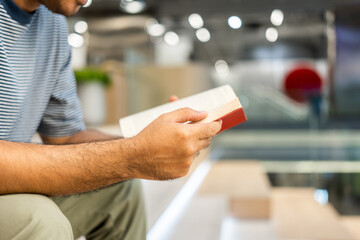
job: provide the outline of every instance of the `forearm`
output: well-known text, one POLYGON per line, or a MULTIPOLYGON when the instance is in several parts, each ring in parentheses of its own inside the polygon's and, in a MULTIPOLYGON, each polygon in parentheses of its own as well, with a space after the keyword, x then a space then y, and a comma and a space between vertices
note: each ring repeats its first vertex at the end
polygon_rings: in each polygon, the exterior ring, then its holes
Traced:
POLYGON ((129 170, 129 162, 132 158, 136 158, 136 152, 135 145, 131 139, 125 139, 102 142, 97 142, 69 145, 39 145, 24 143, 17 143, 4 141, 0 141, 0 194, 15 193, 38 193, 52 196, 59 195, 64 195, 89 191, 99 188, 134 177, 129 170))
POLYGON ((53 138, 44 136, 42 136, 42 139, 45 144, 53 144, 57 145, 64 144, 71 144, 82 143, 93 142, 106 141, 118 139, 119 139, 123 138, 119 136, 115 136, 107 134, 94 130, 83 130, 85 131, 80 131, 70 136, 57 138, 53 138))

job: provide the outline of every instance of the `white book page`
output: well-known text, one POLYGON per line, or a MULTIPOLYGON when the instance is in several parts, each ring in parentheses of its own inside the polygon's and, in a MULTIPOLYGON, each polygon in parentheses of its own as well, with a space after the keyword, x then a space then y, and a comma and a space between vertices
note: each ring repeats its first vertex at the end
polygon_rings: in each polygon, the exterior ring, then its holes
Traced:
POLYGON ((195 110, 200 111, 205 111, 209 112, 235 99, 236 95, 230 85, 225 85, 220 87, 216 88, 203 92, 181 99, 177 101, 161 105, 123 118, 119 120, 121 132, 124 137, 131 137, 136 135, 145 128, 145 127, 162 114, 170 112, 181 108, 188 107, 195 110))

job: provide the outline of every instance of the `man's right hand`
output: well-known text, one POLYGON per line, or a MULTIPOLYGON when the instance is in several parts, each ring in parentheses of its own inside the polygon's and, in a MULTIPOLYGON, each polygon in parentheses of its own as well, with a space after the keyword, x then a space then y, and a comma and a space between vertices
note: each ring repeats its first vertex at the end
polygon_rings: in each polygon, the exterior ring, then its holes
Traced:
POLYGON ((197 124, 183 124, 187 122, 199 121, 203 119, 207 116, 207 112, 200 112, 187 108, 183 108, 160 116, 149 125, 141 132, 137 136, 133 137, 134 142, 141 153, 141 157, 129 163, 130 170, 136 178, 162 180, 178 178, 187 174, 194 159, 199 151, 209 146, 213 136, 219 132, 221 128, 221 121, 197 124))

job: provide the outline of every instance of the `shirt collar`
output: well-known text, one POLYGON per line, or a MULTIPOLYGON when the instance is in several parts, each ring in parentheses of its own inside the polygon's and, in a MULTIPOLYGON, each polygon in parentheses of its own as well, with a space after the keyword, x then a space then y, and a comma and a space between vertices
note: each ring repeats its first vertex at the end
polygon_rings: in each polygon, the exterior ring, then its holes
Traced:
POLYGON ((1 4, 2 4, 9 15, 10 17, 18 22, 23 25, 29 24, 35 12, 35 10, 33 13, 29 13, 23 10, 12 0, 0 0, 1 4))

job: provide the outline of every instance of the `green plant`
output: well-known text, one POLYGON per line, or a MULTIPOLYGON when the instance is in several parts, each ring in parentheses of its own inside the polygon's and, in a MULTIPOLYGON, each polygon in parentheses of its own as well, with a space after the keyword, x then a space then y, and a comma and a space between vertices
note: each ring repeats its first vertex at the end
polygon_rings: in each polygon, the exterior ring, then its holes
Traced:
POLYGON ((92 82, 98 82, 104 85, 105 86, 109 86, 111 82, 109 77, 107 73, 104 71, 100 69, 96 68, 92 68, 88 67, 80 70, 75 70, 74 72, 76 80, 77 83, 80 84, 92 82))

